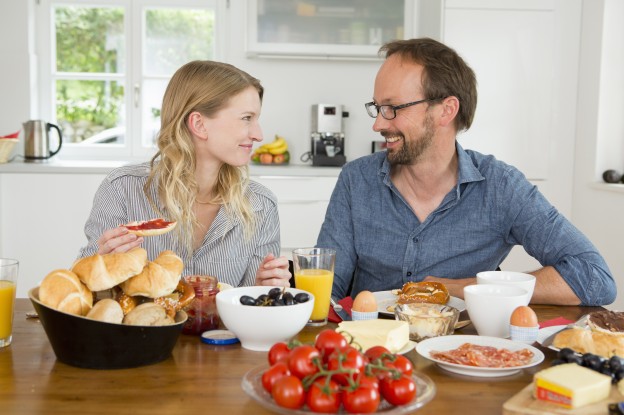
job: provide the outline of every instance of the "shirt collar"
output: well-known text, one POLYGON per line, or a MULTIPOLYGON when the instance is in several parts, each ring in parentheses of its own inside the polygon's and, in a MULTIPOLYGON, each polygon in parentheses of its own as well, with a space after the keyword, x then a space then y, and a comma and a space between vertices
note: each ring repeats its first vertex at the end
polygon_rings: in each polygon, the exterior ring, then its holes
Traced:
MULTIPOLYGON (((485 179, 469 155, 456 140, 456 149, 458 156, 458 181, 456 189, 459 198, 460 192, 460 186, 465 183, 475 182, 480 181, 485 179)), ((383 160, 379 170, 379 174, 384 177, 384 183, 390 186, 390 164, 387 157, 387 153, 385 151, 384 154, 383 160)))

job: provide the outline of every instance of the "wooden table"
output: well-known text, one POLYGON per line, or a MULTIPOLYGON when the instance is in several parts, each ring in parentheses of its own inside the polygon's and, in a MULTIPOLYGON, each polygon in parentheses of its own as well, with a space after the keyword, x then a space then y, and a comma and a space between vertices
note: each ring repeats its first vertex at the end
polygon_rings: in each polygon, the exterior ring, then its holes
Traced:
MULTIPOLYGON (((28 299, 17 299, 12 346, 0 349, 0 414, 79 414, 134 415, 177 414, 264 414, 268 412, 244 393, 241 387, 241 379, 247 371, 266 362, 266 353, 249 351, 239 345, 225 346, 212 346, 201 343, 198 337, 181 335, 171 357, 164 362, 139 368, 118 370, 94 370, 75 368, 57 361, 41 324, 37 319, 26 319, 25 313, 33 309, 28 299)), ((418 414, 501 414, 503 403, 530 383, 534 372, 549 366, 556 353, 545 348, 546 360, 540 365, 512 376, 497 378, 475 378, 449 373, 412 351, 407 354, 417 370, 433 379, 437 387, 436 397, 420 410, 418 414)), ((574 320, 596 308, 586 307, 533 306, 541 322, 560 316, 574 320)), ((306 328, 298 335, 303 342, 312 342, 319 328, 306 328)), ((475 334, 471 325, 457 332, 463 334, 475 334)))

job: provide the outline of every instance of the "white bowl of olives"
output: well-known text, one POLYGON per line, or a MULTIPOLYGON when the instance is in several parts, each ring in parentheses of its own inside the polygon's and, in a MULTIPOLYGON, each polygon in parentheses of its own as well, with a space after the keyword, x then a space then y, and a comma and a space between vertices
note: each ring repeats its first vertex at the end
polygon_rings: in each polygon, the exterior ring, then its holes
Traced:
POLYGON ((268 351, 273 344, 282 341, 288 341, 298 333, 307 323, 311 315, 314 303, 314 296, 309 292, 293 288, 282 288, 258 286, 239 287, 219 292, 216 297, 216 303, 219 316, 224 325, 237 336, 243 348, 258 351, 268 351))

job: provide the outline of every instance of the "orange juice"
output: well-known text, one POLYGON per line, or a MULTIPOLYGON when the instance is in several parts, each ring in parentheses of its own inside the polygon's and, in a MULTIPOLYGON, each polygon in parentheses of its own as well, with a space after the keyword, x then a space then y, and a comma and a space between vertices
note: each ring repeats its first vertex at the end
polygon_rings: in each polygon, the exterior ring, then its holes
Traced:
POLYGON ((16 290, 16 286, 12 281, 0 280, 0 340, 7 339, 11 336, 12 328, 13 310, 13 306, 16 290))
POLYGON ((295 273, 295 282, 297 289, 308 291, 314 295, 315 301, 312 313, 310 319, 312 321, 322 321, 327 319, 328 315, 334 275, 332 271, 321 269, 302 269, 295 273))

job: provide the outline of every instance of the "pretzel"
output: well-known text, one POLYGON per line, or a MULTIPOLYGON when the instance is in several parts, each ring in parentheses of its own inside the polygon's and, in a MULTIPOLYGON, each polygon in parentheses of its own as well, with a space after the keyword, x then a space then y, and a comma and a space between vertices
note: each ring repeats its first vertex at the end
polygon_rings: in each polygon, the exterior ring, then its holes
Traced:
POLYGON ((171 294, 153 299, 155 303, 164 307, 169 317, 174 318, 177 312, 187 306, 195 297, 195 292, 193 287, 188 283, 183 280, 180 280, 175 290, 171 294))
POLYGON ((421 282, 406 282, 398 293, 398 298, 397 302, 400 304, 415 303, 425 303, 446 304, 450 297, 446 287, 443 283, 428 281, 421 282))

